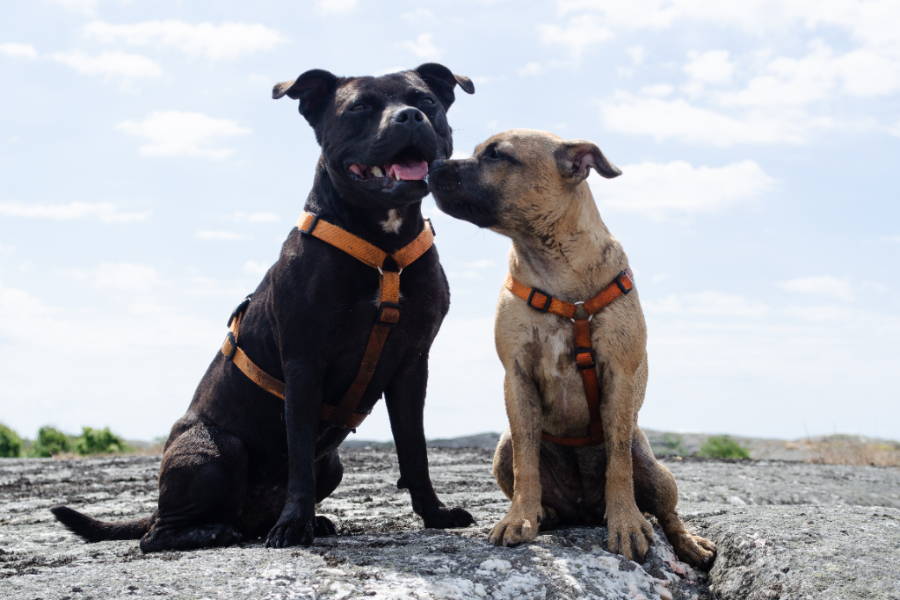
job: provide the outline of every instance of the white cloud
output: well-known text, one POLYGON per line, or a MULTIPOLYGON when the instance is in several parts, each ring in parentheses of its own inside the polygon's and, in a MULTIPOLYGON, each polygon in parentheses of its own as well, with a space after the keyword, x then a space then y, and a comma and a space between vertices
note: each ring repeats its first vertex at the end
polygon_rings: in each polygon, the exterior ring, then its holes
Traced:
POLYGON ((234 59, 247 54, 269 50, 287 40, 277 31, 261 24, 241 23, 203 23, 193 24, 175 20, 149 21, 131 24, 115 24, 97 21, 87 24, 84 29, 86 37, 107 43, 124 43, 137 46, 167 47, 176 49, 190 56, 207 58, 213 60, 234 59))
POLYGON ((864 97, 885 95, 900 90, 900 57, 892 60, 868 50, 859 49, 840 55, 820 41, 810 44, 810 51, 804 56, 797 58, 780 56, 773 59, 765 65, 760 74, 750 80, 743 89, 721 94, 717 100, 725 106, 778 107, 789 105, 799 106, 830 99, 840 92, 852 96, 864 97))
POLYGON ((573 56, 577 58, 581 56, 588 47, 611 39, 613 35, 604 22, 593 15, 580 15, 571 19, 564 25, 545 24, 538 26, 539 38, 542 43, 549 45, 560 45, 566 47, 573 56))
POLYGON ((65 53, 55 53, 51 55, 52 59, 73 69, 83 74, 110 78, 131 79, 154 78, 158 77, 162 74, 162 70, 158 63, 142 55, 119 52, 106 52, 93 56, 87 55, 78 51, 65 53))
POLYGON ((94 293, 74 305, 57 293, 47 302, 23 289, 0 286, 0 306, 5 318, 0 321, 0 351, 4 358, 0 371, 10 397, 18 401, 4 405, 4 419, 31 433, 47 422, 48 414, 62 429, 75 430, 83 424, 108 424, 124 435, 146 439, 164 433, 188 403, 200 375, 223 338, 222 315, 196 310, 194 298, 183 304, 186 311, 175 310, 163 303, 126 303, 115 295, 94 293), (47 375, 46 364, 54 364, 52 377, 47 375), (122 402, 122 389, 128 389, 128 402, 122 402))
POLYGON ((162 279, 159 273, 153 266, 129 263, 103 263, 91 269, 75 269, 69 272, 76 279, 89 282, 98 289, 130 293, 146 293, 162 284, 162 279))
POLYGON ((448 277, 451 282, 461 280, 479 280, 484 278, 485 272, 490 270, 497 266, 496 261, 489 259, 476 259, 474 260, 459 262, 451 262, 448 267, 447 271, 448 277))
POLYGON ((276 214, 271 212, 261 211, 252 212, 236 211, 228 215, 227 219, 234 222, 263 223, 271 223, 278 222, 282 219, 276 214))
POLYGON ((98 5, 98 0, 51 0, 53 3, 58 5, 67 10, 84 14, 91 15, 95 13, 98 5))
POLYGON ((441 55, 441 51, 436 47, 431 33, 421 33, 413 40, 400 42, 400 46, 413 54, 420 59, 436 59, 441 55))
POLYGON ((631 46, 626 49, 626 53, 629 57, 634 65, 639 65, 643 63, 646 56, 646 52, 644 47, 640 46, 631 46))
POLYGON ((659 97, 666 97, 671 95, 674 91, 674 86, 667 84, 653 84, 641 88, 641 93, 648 96, 659 97))
POLYGON ((786 291, 807 294, 813 294, 819 296, 826 296, 837 299, 848 301, 852 300, 854 296, 853 287, 848 280, 839 278, 832 276, 825 275, 823 276, 814 276, 798 278, 785 281, 780 283, 779 286, 786 291))
POLYGON ((35 48, 31 44, 8 42, 6 43, 0 43, 0 54, 16 58, 34 59, 37 58, 38 54, 35 48))
POLYGON ((713 50, 704 52, 690 52, 689 61, 684 67, 684 71, 694 80, 704 83, 721 83, 729 81, 732 77, 734 72, 734 65, 727 50, 713 50))
MULTIPOLYGON (((678 27, 702 27, 704 31, 734 35, 728 29, 755 36, 766 35, 773 45, 783 39, 802 43, 807 39, 807 50, 798 55, 781 52, 780 46, 762 47, 756 42, 757 51, 734 57, 724 49, 693 53, 684 68, 688 78, 681 91, 707 103, 686 115, 686 106, 671 106, 673 120, 683 115, 691 119, 691 129, 702 117, 710 117, 718 129, 726 128, 736 143, 800 143, 808 140, 813 130, 833 127, 861 131, 874 129, 870 111, 860 107, 842 118, 836 118, 835 104, 842 98, 875 98, 900 92, 900 38, 894 31, 900 19, 900 4, 891 0, 800 0, 706 3, 695 0, 637 0, 625 6, 598 0, 558 0, 559 23, 542 26, 539 35, 540 41, 567 45, 573 54, 580 55, 592 46, 626 33, 644 30, 656 31, 678 27), (740 63, 748 78, 732 88, 711 95, 704 88, 711 84, 721 85, 732 82, 738 74, 734 63, 740 63), (748 112, 717 115, 715 106, 748 112)), ((729 145, 711 140, 699 140, 688 132, 670 136, 718 145, 729 145)), ((624 77, 631 72, 620 68, 624 77)))
POLYGON ((436 23, 438 19, 434 12, 426 8, 418 7, 410 11, 405 12, 400 15, 402 19, 416 25, 431 24, 436 23))
POLYGON ((689 23, 696 23, 733 28, 755 33, 761 33, 796 25, 812 28, 824 25, 847 29, 856 39, 876 43, 894 43, 893 25, 900 19, 900 6, 891 0, 795 0, 709 3, 696 0, 634 0, 628 3, 612 3, 605 0, 557 0, 558 12, 564 16, 575 13, 588 13, 614 31, 659 30, 689 23))
POLYGON ((517 74, 521 76, 537 76, 542 74, 545 70, 545 64, 539 61, 530 61, 518 69, 517 70, 517 74))
POLYGON ((147 139, 146 143, 140 146, 139 151, 143 156, 175 156, 202 157, 214 159, 223 159, 233 154, 235 149, 221 145, 224 138, 249 134, 252 131, 231 120, 211 117, 201 113, 174 111, 156 111, 141 120, 130 120, 119 123, 116 127, 125 133, 147 139))
POLYGON ((224 230, 199 230, 195 232, 195 237, 198 239, 208 241, 237 241, 249 239, 246 234, 224 230))
POLYGON ((684 294, 673 294, 658 300, 643 300, 648 311, 660 315, 696 315, 710 317, 727 317, 756 318, 766 316, 770 309, 766 304, 748 299, 736 294, 708 290, 699 292, 684 294))
POLYGON ((358 0, 316 0, 315 3, 317 11, 323 14, 346 14, 354 11, 358 5, 358 0))
POLYGON ((0 216, 7 216, 27 218, 57 220, 96 219, 106 223, 121 223, 145 221, 150 215, 150 211, 134 212, 122 212, 113 203, 91 203, 78 201, 61 204, 50 204, 11 202, 0 202, 0 216))
POLYGON ((623 176, 610 181, 593 177, 590 181, 593 193, 601 208, 636 213, 658 220, 689 214, 716 212, 762 195, 773 187, 774 181, 756 162, 747 160, 718 167, 694 166, 684 161, 675 161, 667 163, 641 163, 622 166, 623 176))
POLYGON ((855 315, 855 311, 845 306, 823 305, 817 305, 813 306, 805 306, 789 307, 784 310, 785 314, 790 317, 812 323, 818 323, 838 321, 851 319, 855 315))
POLYGON ((605 126, 611 130, 629 134, 647 135, 661 141, 671 139, 692 143, 724 147, 745 143, 758 144, 788 143, 797 144, 805 142, 812 131, 834 127, 832 118, 811 116, 804 113, 787 111, 753 112, 732 116, 726 113, 692 104, 681 98, 673 99, 648 98, 619 91, 611 99, 601 103, 601 117, 605 126))

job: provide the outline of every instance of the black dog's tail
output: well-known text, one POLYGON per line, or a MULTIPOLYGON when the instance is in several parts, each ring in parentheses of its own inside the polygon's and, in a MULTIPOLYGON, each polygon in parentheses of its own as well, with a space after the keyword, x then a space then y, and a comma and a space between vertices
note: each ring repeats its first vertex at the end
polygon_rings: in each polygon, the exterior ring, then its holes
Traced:
POLYGON ((56 518, 67 528, 88 542, 96 542, 106 540, 140 539, 150 528, 153 521, 152 516, 134 520, 114 523, 100 521, 65 506, 55 506, 50 509, 56 518))

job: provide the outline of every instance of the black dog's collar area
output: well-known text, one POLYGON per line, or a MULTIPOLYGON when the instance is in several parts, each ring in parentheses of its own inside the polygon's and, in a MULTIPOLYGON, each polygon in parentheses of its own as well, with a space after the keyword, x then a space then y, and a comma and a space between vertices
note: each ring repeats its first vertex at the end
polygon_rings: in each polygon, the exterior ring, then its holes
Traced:
POLYGON ((248 294, 244 299, 233 311, 229 317, 226 326, 230 327, 234 320, 240 317, 246 310, 250 303, 252 298, 252 294, 248 294))
MULTIPOLYGON (((234 332, 229 331, 225 337, 228 341, 228 343, 231 347, 231 350, 224 357, 229 360, 234 360, 234 356, 237 352, 238 347, 237 342, 234 336, 234 332)), ((228 324, 231 325, 231 323, 228 324)))
POLYGON ((312 218, 307 226, 306 225, 305 229, 302 223, 298 228, 301 234, 306 235, 312 235, 312 234, 319 222, 320 218, 319 214, 312 214, 312 218))

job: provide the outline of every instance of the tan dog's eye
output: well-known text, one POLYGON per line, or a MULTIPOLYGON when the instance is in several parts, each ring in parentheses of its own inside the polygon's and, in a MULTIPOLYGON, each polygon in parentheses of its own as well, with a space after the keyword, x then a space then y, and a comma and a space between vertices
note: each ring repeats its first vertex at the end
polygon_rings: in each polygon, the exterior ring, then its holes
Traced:
POLYGON ((352 112, 361 112, 366 110, 370 107, 367 103, 363 102, 356 102, 348 109, 352 112))
POLYGON ((522 164, 515 157, 498 150, 497 144, 492 144, 481 154, 480 158, 489 161, 504 161, 515 165, 522 164))
POLYGON ((491 144, 485 151, 482 155, 483 158, 490 160, 499 160, 503 158, 501 154, 498 151, 496 145, 491 144))

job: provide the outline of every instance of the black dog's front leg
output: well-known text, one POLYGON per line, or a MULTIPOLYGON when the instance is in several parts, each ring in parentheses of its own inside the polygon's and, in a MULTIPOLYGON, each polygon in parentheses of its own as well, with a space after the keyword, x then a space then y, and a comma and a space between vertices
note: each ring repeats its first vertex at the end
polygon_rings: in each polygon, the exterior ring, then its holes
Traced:
POLYGON ((293 362, 285 365, 286 387, 285 410, 284 416, 287 438, 288 460, 288 478, 285 503, 278 521, 267 535, 266 547, 284 547, 298 545, 308 546, 313 542, 315 521, 315 445, 322 399, 321 379, 317 376, 318 371, 312 364, 293 362))
POLYGON ((425 527, 432 528, 466 527, 475 523, 473 517, 462 508, 446 508, 436 495, 430 479, 423 421, 423 413, 427 381, 427 356, 421 356, 398 374, 386 389, 386 402, 398 457, 401 476, 398 487, 409 490, 414 511, 423 518, 425 527))

